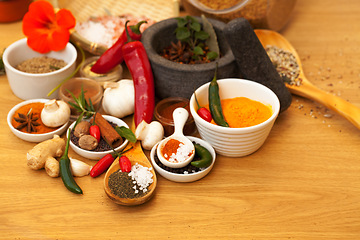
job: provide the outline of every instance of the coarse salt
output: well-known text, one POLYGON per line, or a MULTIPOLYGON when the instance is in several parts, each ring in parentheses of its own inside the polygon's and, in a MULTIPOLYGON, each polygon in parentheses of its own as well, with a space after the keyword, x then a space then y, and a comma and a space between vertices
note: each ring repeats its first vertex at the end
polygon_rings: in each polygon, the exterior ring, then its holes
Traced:
MULTIPOLYGON (((129 175, 132 179, 134 184, 136 184, 139 188, 139 189, 145 193, 148 189, 146 188, 151 185, 152 182, 153 184, 153 176, 152 171, 151 173, 152 168, 145 167, 137 163, 133 165, 129 174, 129 175)), ((135 193, 138 193, 139 191, 135 185, 134 187, 135 193)))
POLYGON ((79 23, 76 24, 75 29, 81 36, 90 41, 104 46, 110 48, 117 40, 125 29, 125 24, 128 19, 129 21, 128 26, 133 25, 137 23, 142 20, 146 20, 147 24, 142 24, 140 27, 141 33, 149 26, 156 22, 145 17, 135 17, 131 15, 125 15, 123 16, 102 16, 94 18, 90 18, 88 21, 79 23))
POLYGON ((188 145, 181 142, 180 142, 179 146, 177 149, 176 153, 172 153, 169 157, 167 154, 164 154, 164 157, 170 162, 174 163, 178 163, 183 162, 188 159, 191 154, 193 150, 191 146, 188 145))

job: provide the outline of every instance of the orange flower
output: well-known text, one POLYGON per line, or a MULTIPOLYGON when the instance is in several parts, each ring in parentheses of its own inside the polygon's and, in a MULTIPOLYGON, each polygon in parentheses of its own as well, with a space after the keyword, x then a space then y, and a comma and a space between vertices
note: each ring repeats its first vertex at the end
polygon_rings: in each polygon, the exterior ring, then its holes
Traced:
POLYGON ((38 52, 42 53, 46 53, 50 51, 58 51, 64 49, 69 40, 70 36, 69 30, 75 26, 76 21, 70 10, 62 9, 55 13, 53 7, 49 2, 43 1, 33 1, 29 7, 29 11, 25 15, 23 19, 23 32, 27 37, 27 43, 29 47, 38 52))

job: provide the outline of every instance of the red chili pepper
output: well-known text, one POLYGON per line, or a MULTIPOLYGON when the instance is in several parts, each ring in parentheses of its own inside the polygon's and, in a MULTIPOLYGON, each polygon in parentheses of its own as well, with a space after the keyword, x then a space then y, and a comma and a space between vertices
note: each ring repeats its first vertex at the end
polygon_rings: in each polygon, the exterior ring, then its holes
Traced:
POLYGON ((134 121, 136 126, 143 120, 148 123, 152 121, 155 104, 155 95, 153 75, 150 63, 145 49, 143 45, 140 41, 132 41, 131 40, 128 34, 128 42, 122 47, 123 55, 126 64, 130 72, 133 79, 135 91, 135 104, 134 121))
MULTIPOLYGON (((91 71, 100 74, 104 74, 108 72, 117 65, 122 63, 124 59, 123 56, 122 49, 123 45, 127 42, 127 35, 125 29, 124 30, 118 39, 113 45, 113 46, 103 53, 93 66, 91 67, 91 71)), ((129 26, 128 29, 129 34, 132 39, 136 40, 140 40, 142 35, 141 36, 140 28, 141 24, 146 23, 146 21, 141 21, 135 25, 129 26)))
POLYGON ((89 134, 94 137, 95 137, 98 143, 100 142, 101 134, 100 135, 100 130, 99 126, 94 124, 95 125, 91 125, 89 130, 89 134))
POLYGON ((96 163, 92 168, 90 172, 90 176, 92 177, 96 177, 100 175, 108 169, 114 161, 115 160, 113 155, 109 153, 110 154, 107 154, 96 163))
POLYGON ((203 119, 208 122, 211 122, 212 120, 212 116, 210 111, 204 107, 201 107, 200 104, 199 104, 195 93, 194 92, 195 99, 198 106, 198 108, 197 112, 199 116, 203 119))
POLYGON ((129 158, 125 156, 121 156, 119 159, 119 163, 121 171, 124 172, 130 172, 131 170, 131 163, 129 159, 127 159, 129 158))

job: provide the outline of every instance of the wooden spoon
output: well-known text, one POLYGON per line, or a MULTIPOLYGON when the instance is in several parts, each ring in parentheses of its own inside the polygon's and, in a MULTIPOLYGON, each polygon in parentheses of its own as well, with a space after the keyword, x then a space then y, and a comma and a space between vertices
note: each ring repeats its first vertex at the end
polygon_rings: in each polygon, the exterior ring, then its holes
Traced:
POLYGON ((280 48, 291 52, 296 58, 299 65, 300 71, 298 78, 302 80, 302 84, 298 86, 286 84, 287 87, 291 93, 313 100, 318 102, 341 115, 347 119, 359 129, 360 129, 360 108, 357 107, 343 99, 334 95, 328 93, 314 86, 311 82, 307 80, 304 74, 299 56, 293 46, 280 34, 274 31, 268 30, 263 30, 258 29, 254 30, 262 45, 265 47, 268 45, 276 46, 280 48))
POLYGON ((148 188, 148 192, 144 196, 137 198, 129 199, 131 198, 122 198, 112 193, 109 184, 109 178, 111 174, 120 169, 119 162, 117 158, 113 163, 107 171, 105 175, 104 182, 104 189, 108 197, 116 203, 122 205, 128 206, 139 205, 144 203, 150 199, 153 195, 156 188, 157 182, 157 178, 154 170, 150 162, 147 157, 144 153, 141 146, 140 141, 135 142, 137 143, 129 143, 126 149, 133 148, 128 151, 123 154, 123 155, 128 157, 132 165, 137 163, 145 167, 151 168, 151 172, 153 175, 153 182, 148 188))

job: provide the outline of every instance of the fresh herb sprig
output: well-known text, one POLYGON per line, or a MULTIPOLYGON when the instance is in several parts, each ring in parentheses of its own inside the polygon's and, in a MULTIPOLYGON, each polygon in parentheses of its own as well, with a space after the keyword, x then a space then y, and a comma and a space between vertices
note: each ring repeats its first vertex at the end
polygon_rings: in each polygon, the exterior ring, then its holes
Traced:
MULTIPOLYGON (((92 117, 96 114, 96 111, 94 107, 90 98, 89 97, 88 102, 85 97, 85 93, 83 89, 84 88, 81 88, 81 92, 79 96, 77 98, 71 91, 67 90, 71 95, 75 102, 75 103, 69 101, 68 103, 79 112, 80 112, 80 114, 75 123, 74 128, 83 119, 88 119, 92 117)), ((116 126, 115 129, 118 132, 120 136, 125 138, 129 140, 130 142, 135 143, 137 139, 135 135, 130 129, 123 126, 116 126)))
MULTIPOLYGON (((210 37, 209 33, 203 30, 201 24, 194 17, 188 16, 184 16, 186 17, 181 17, 177 18, 177 28, 175 29, 176 37, 180 41, 189 45, 193 53, 193 58, 198 59, 203 56, 205 53, 204 49, 205 45, 205 41, 210 37)), ((209 60, 213 60, 217 58, 219 54, 213 51, 211 51, 206 54, 206 57, 209 60)))
POLYGON ((80 114, 76 121, 75 126, 84 118, 87 119, 91 118, 92 116, 96 114, 96 111, 94 107, 90 98, 89 97, 88 102, 85 97, 85 93, 83 89, 84 88, 81 88, 81 92, 77 98, 72 92, 67 89, 67 90, 72 97, 74 99, 75 103, 69 101, 68 103, 75 109, 79 112, 80 112, 80 114))

